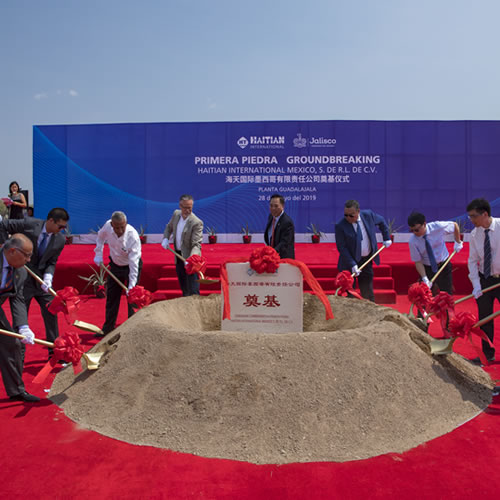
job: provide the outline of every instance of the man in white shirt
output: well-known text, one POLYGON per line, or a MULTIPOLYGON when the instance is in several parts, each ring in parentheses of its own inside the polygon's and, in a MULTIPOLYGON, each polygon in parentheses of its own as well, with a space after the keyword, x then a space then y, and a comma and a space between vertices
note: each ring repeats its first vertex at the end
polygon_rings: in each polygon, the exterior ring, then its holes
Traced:
MULTIPOLYGON (((491 217, 491 208, 489 202, 483 198, 478 198, 471 201, 467 207, 468 216, 476 228, 471 232, 470 243, 470 253, 468 261, 469 277, 473 287, 473 294, 476 299, 478 310, 478 315, 480 320, 493 313, 495 299, 500 302, 500 287, 483 294, 482 289, 500 283, 500 218, 491 217)), ((488 361, 495 361, 495 349, 490 346, 488 342, 482 341, 482 349, 488 361)), ((493 344, 494 338, 494 321, 489 321, 481 327, 493 344)), ((479 365, 479 357, 471 360, 479 365)))
MULTIPOLYGON (((128 224, 126 214, 117 210, 98 232, 94 261, 99 267, 103 262, 103 245, 108 242, 110 257, 110 270, 123 284, 128 285, 128 291, 138 284, 142 267, 140 238, 136 230, 128 224)), ((104 334, 111 332, 115 327, 119 309, 122 292, 122 288, 108 275, 106 285, 106 313, 105 322, 102 328, 104 334)), ((134 314, 134 308, 128 303, 128 318, 134 314)), ((96 337, 102 337, 102 334, 95 334, 96 337)))
MULTIPOLYGON (((460 230, 457 222, 447 221, 437 221, 427 223, 424 214, 417 212, 412 212, 408 218, 408 224, 412 234, 409 240, 409 245, 411 260, 415 262, 415 266, 423 282, 432 290, 432 285, 430 281, 448 258, 449 254, 445 242, 445 236, 448 234, 454 234, 455 240, 454 249, 457 253, 463 248, 463 244, 460 239, 460 230)), ((437 278, 436 283, 440 290, 447 292, 451 295, 453 293, 452 270, 451 262, 449 262, 437 278)), ((435 294, 439 291, 434 290, 435 294)))
MULTIPOLYGON (((191 195, 185 194, 180 197, 179 204, 180 210, 175 210, 165 229, 162 244, 164 249, 169 249, 169 240, 172 235, 174 236, 173 240, 175 251, 186 259, 193 255, 201 255, 201 248, 203 232, 203 222, 192 212, 194 201, 191 195)), ((200 286, 195 274, 190 275, 186 273, 184 262, 176 257, 176 270, 180 287, 182 291, 183 296, 198 295, 200 286)))

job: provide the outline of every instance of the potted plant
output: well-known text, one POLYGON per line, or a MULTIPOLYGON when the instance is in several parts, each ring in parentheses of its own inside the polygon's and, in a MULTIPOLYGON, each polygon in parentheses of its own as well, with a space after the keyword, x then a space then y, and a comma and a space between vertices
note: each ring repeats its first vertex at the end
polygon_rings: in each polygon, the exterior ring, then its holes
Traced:
POLYGON ((387 222, 388 227, 391 241, 394 242, 394 233, 398 232, 402 227, 403 226, 396 226, 396 219, 394 218, 390 219, 388 219, 387 222))
POLYGON ((211 227, 209 226, 205 228, 208 235, 208 240, 209 244, 213 244, 217 243, 217 238, 216 231, 215 227, 211 227))
POLYGON ((319 229, 315 224, 311 223, 308 227, 307 229, 312 233, 311 237, 312 243, 320 243, 320 238, 326 236, 319 229))
POLYGON ((141 225, 140 224, 139 236, 141 243, 141 244, 145 244, 147 241, 147 237, 145 234, 145 230, 146 228, 141 225))
POLYGON ((463 243, 464 239, 464 233, 466 233, 470 232, 470 228, 468 224, 468 219, 458 219, 456 221, 460 231, 460 238, 463 243))
POLYGON ((251 236, 248 224, 247 222, 242 228, 243 238, 243 243, 247 244, 251 243, 251 236))
POLYGON ((82 276, 77 276, 80 278, 88 282, 82 291, 82 295, 90 284, 93 287, 94 293, 97 298, 104 298, 106 295, 106 290, 105 286, 107 274, 102 265, 97 271, 88 263, 93 272, 90 276, 86 277, 82 276))
POLYGON ((74 236, 71 230, 69 223, 65 226, 67 227, 64 229, 66 239, 65 244, 68 245, 69 245, 73 243, 74 236))

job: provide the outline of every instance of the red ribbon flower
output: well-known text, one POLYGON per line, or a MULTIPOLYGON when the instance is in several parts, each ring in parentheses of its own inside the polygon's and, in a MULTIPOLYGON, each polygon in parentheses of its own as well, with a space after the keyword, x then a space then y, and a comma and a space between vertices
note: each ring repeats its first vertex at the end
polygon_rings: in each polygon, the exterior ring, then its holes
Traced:
POLYGON ((206 270, 206 266, 207 266, 205 258, 196 254, 189 257, 186 261, 187 262, 186 269, 187 274, 191 275, 196 273, 197 274, 201 273, 204 274, 206 270))
POLYGON ((61 290, 57 291, 57 295, 52 300, 48 307, 49 312, 55 315, 60 312, 64 313, 66 321, 71 325, 74 321, 74 317, 79 306, 80 300, 79 293, 74 287, 66 286, 61 290))
POLYGON ((353 289, 354 279, 352 275, 346 270, 345 270, 337 274, 334 285, 337 290, 335 295, 346 296, 351 295, 357 298, 362 300, 362 296, 357 292, 353 289))
POLYGON ((138 310, 150 304, 152 300, 152 295, 150 291, 141 286, 138 285, 129 290, 127 299, 129 303, 136 307, 138 310))
POLYGON ((411 285, 408 292, 408 298, 410 303, 415 305, 420 312, 425 315, 426 310, 429 304, 432 299, 432 294, 430 289, 423 282, 419 282, 411 285))
POLYGON ((446 324, 448 319, 452 319, 454 316, 454 306, 455 306, 453 298, 446 292, 442 291, 435 295, 428 304, 427 311, 429 314, 433 314, 439 319, 441 323, 441 327, 445 336, 449 338, 450 334, 446 324))
POLYGON ((64 335, 57 338, 54 342, 54 353, 53 355, 36 376, 33 380, 33 383, 39 384, 43 383, 58 361, 61 360, 73 364, 73 368, 75 375, 82 371, 81 362, 81 358, 84 352, 78 333, 72 331, 68 331, 64 335))
POLYGON ((272 274, 279 268, 280 262, 280 257, 274 248, 267 246, 253 250, 251 254, 249 259, 250 267, 254 270, 259 274, 266 273, 272 274))
POLYGON ((478 327, 474 326, 478 321, 472 313, 468 312, 459 312, 449 321, 448 330, 454 337, 467 338, 476 351, 483 365, 487 365, 489 364, 481 349, 478 348, 472 341, 472 334, 479 336, 483 340, 489 343, 492 348, 493 346, 490 340, 484 332, 478 327))

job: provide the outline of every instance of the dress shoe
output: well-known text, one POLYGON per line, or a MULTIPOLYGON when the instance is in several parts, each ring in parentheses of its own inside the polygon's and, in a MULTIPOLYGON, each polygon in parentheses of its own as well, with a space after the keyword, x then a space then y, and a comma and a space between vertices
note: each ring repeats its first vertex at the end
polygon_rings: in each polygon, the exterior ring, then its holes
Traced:
POLYGON ((92 336, 95 338, 103 339, 101 338, 105 337, 105 334, 97 333, 96 333, 92 336))
POLYGON ((15 396, 10 396, 10 400, 17 401, 21 401, 33 403, 41 401, 40 400, 40 398, 30 394, 25 391, 15 396))
MULTIPOLYGON (((472 363, 476 365, 482 365, 481 359, 478 357, 477 357, 470 360, 471 362, 472 363)), ((490 357, 486 357, 487 361, 489 362, 493 362, 495 361, 495 357, 494 355, 490 357)))

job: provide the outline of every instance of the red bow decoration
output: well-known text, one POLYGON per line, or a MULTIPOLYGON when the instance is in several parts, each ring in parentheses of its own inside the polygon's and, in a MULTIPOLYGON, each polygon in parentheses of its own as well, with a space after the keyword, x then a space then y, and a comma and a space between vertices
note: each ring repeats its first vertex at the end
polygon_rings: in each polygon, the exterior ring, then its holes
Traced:
POLYGON ((106 289, 104 285, 100 285, 96 288, 95 293, 96 297, 99 298, 104 298, 106 295, 106 289))
POLYGON ((281 263, 286 263, 298 267, 306 281, 309 285, 313 294, 319 298, 325 307, 326 320, 334 318, 329 301, 321 286, 309 269, 303 262, 292 259, 279 259, 279 254, 271 247, 265 246, 254 250, 249 258, 242 257, 237 259, 225 262, 221 266, 221 287, 224 295, 223 314, 223 319, 231 319, 230 312, 229 291, 228 278, 226 264, 231 263, 242 263, 250 261, 250 265, 256 272, 261 273, 267 272, 274 273, 281 263), (269 268, 269 271, 264 270, 269 268))
POLYGON ((280 257, 277 251, 273 248, 269 246, 265 246, 254 250, 251 254, 249 259, 250 267, 254 270, 259 274, 266 273, 272 274, 279 268, 280 262, 280 257))
POLYGON ((335 295, 346 296, 351 295, 357 298, 362 300, 362 296, 357 292, 353 289, 354 279, 350 273, 346 270, 338 273, 335 279, 334 287, 337 289, 335 295))
POLYGON ((199 255, 194 254, 189 257, 186 261, 187 265, 186 266, 186 272, 191 275, 196 273, 197 274, 202 273, 200 274, 205 274, 207 264, 205 258, 199 255))
POLYGON ((482 364, 487 366, 489 363, 481 350, 472 342, 472 334, 479 336, 483 340, 489 343, 492 348, 493 346, 491 341, 487 336, 479 327, 475 327, 475 325, 478 321, 472 313, 468 312, 458 312, 449 322, 448 329, 453 336, 463 338, 468 338, 471 344, 478 354, 482 364))
POLYGON ((450 334, 446 326, 447 318, 452 319, 454 316, 454 306, 455 306, 453 298, 447 292, 441 291, 435 296, 431 300, 428 305, 427 312, 430 314, 435 314, 441 323, 441 327, 445 336, 449 338, 450 334))
MULTIPOLYGON (((429 304, 432 299, 432 294, 430 289, 423 282, 419 282, 411 285, 408 292, 408 298, 411 304, 416 306, 419 312, 421 312, 425 317, 426 310, 429 304)), ((411 307, 410 312, 410 316, 412 312, 411 307)))
POLYGON ((74 287, 67 286, 60 290, 59 290, 51 302, 48 307, 48 311, 55 315, 60 312, 64 313, 66 321, 71 325, 74 321, 74 317, 79 306, 80 300, 79 293, 74 287))
POLYGON ((150 291, 141 286, 137 285, 129 290, 127 299, 129 303, 136 307, 138 310, 150 304, 152 300, 152 295, 150 291))
POLYGON ((84 353, 78 333, 72 331, 68 331, 64 335, 57 338, 54 342, 54 354, 36 376, 33 380, 33 383, 42 384, 58 361, 61 360, 72 363, 75 375, 82 371, 81 362, 81 358, 84 353))

